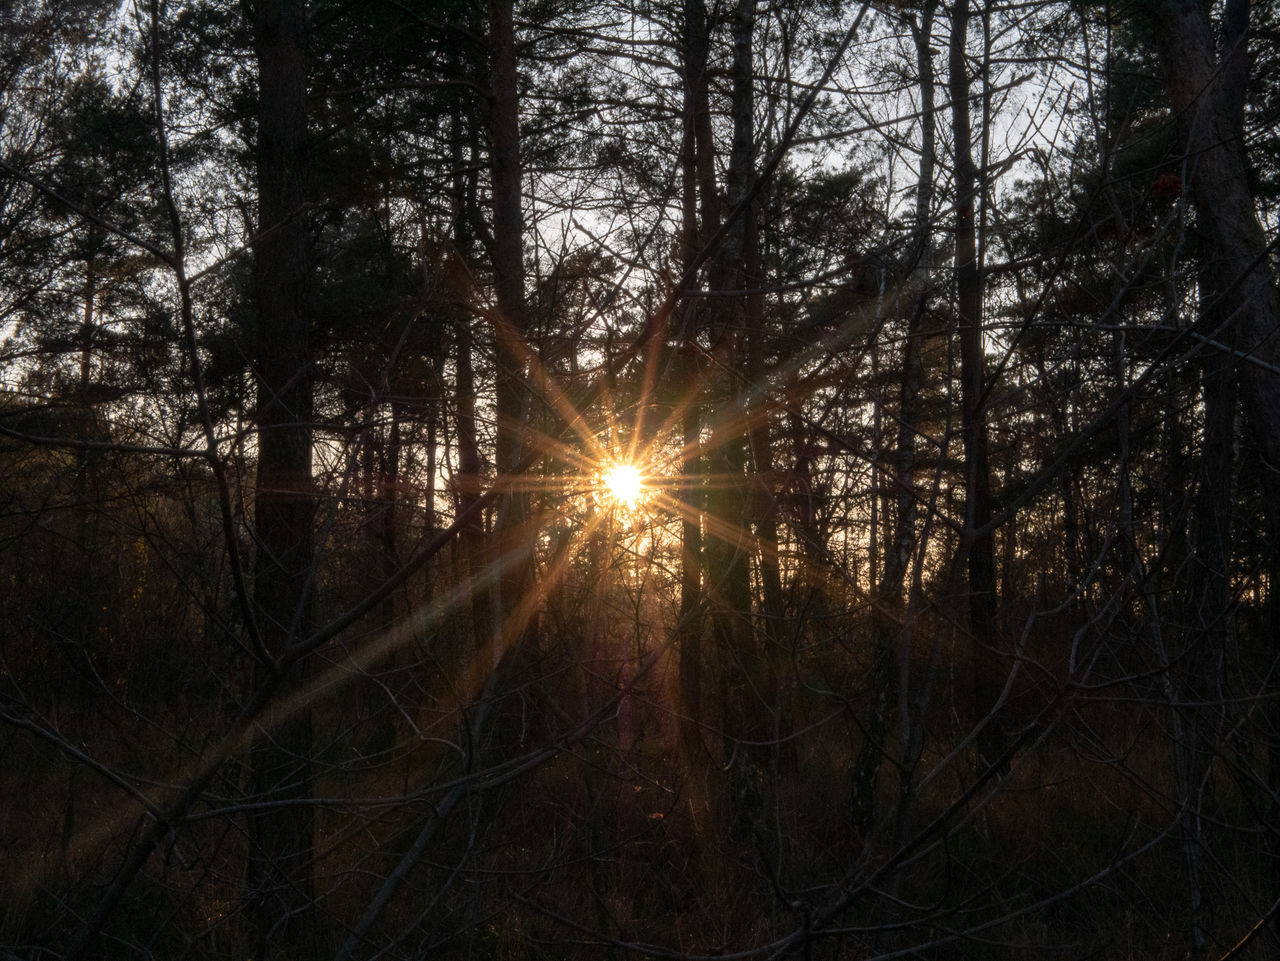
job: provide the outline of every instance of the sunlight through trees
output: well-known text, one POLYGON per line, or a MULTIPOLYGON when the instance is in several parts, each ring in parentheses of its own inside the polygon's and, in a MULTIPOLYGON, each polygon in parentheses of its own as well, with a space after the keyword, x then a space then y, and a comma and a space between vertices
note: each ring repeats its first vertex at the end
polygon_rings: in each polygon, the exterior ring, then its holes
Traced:
POLYGON ((1096 3, 1055 0, 394 0, 11 0, 0 11, 0 959, 16 961, 117 958, 560 961, 678 958, 1242 961, 1280 956, 1280 293, 1280 7, 1243 0, 1096 3))

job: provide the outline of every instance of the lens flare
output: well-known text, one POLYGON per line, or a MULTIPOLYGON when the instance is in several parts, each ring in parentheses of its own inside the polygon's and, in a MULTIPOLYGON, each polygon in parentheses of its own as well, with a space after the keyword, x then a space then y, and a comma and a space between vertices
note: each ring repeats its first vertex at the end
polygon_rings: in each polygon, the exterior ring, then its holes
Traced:
POLYGON ((635 466, 627 463, 616 463, 606 469, 602 477, 604 491, 608 498, 627 507, 634 507, 643 497, 645 490, 643 478, 635 466))

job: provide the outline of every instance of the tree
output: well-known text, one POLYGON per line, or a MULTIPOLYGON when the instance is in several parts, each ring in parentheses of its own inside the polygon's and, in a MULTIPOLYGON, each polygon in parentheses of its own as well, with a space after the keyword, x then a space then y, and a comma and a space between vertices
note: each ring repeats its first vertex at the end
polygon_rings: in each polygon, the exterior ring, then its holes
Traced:
MULTIPOLYGON (((307 663, 299 657, 299 645, 311 633, 314 580, 312 458, 313 360, 310 354, 309 267, 305 190, 307 137, 305 34, 306 6, 301 0, 262 0, 255 8, 255 54, 259 71, 258 132, 258 213, 254 255, 254 298, 257 309, 258 459, 253 519, 258 546, 254 579, 254 621, 247 626, 255 641, 256 669, 266 675, 283 674, 287 688, 298 689, 307 677, 307 663)), ((247 885, 257 931, 256 956, 272 956, 277 942, 295 945, 314 901, 312 815, 306 804, 312 793, 310 707, 292 707, 256 732, 251 761, 254 793, 266 805, 251 817, 247 885)))

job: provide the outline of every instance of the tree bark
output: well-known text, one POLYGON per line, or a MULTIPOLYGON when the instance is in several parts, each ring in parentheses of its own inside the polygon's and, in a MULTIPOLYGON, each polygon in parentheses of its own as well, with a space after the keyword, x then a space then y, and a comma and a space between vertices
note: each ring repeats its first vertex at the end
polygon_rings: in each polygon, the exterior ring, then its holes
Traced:
MULTIPOLYGON (((1202 706, 1186 719, 1188 744, 1175 745, 1190 773, 1188 789, 1195 790, 1216 748, 1215 726, 1207 705, 1215 702, 1228 637, 1230 484, 1223 486, 1223 472, 1230 470, 1234 412, 1233 367, 1262 460, 1268 555, 1274 559, 1280 549, 1280 420, 1280 377, 1275 372, 1280 353, 1280 299, 1268 271, 1266 238, 1250 190, 1243 132, 1249 10, 1248 0, 1228 0, 1224 8, 1221 51, 1216 46, 1208 6, 1195 0, 1161 0, 1151 5, 1151 24, 1184 160, 1184 187, 1192 199, 1211 274, 1203 292, 1200 326, 1237 356, 1224 354, 1206 359, 1204 367, 1205 437, 1196 503, 1195 555, 1198 576, 1192 588, 1196 631, 1179 696, 1202 706)), ((1184 828, 1192 906, 1192 957, 1204 955, 1208 938, 1202 927, 1198 870, 1200 805, 1187 800, 1184 828)), ((1280 743, 1273 738, 1268 748, 1272 783, 1280 783, 1280 743)), ((1273 889, 1280 890, 1279 858, 1272 841, 1273 889)), ((1272 578, 1269 603, 1275 605, 1275 582, 1272 578)))
MULTIPOLYGON (((889 724, 894 653, 903 630, 905 578, 916 547, 917 496, 915 479, 916 439, 920 417, 920 396, 924 386, 923 344, 929 297, 929 270, 932 265, 932 210, 935 138, 935 83, 930 43, 937 0, 925 0, 919 23, 911 19, 921 97, 921 158, 916 190, 910 277, 904 281, 905 296, 894 300, 905 308, 906 336, 903 342, 893 471, 894 521, 880 579, 874 586, 872 621, 873 661, 870 682, 873 705, 865 726, 866 738, 855 763, 852 790, 852 815, 855 828, 866 832, 873 824, 876 785, 889 724)), ((910 707, 906 685, 900 685, 898 710, 904 722, 903 755, 899 781, 898 818, 903 820, 912 790, 915 756, 912 750, 910 707)))
MULTIPOLYGON (((712 350, 718 410, 722 411, 713 446, 712 471, 708 481, 708 541, 706 547, 706 576, 719 664, 724 688, 725 764, 729 766, 733 823, 740 837, 762 836, 766 826, 761 819, 764 801, 759 788, 764 757, 760 745, 772 738, 770 718, 774 700, 757 633, 753 628, 749 560, 752 552, 747 470, 750 392, 757 386, 744 384, 739 371, 748 334, 751 295, 747 293, 745 256, 752 213, 750 209, 731 223, 722 246, 712 262, 712 287, 743 291, 743 304, 725 297, 713 312, 712 350)), ((731 112, 733 133, 726 179, 726 208, 735 210, 749 194, 755 178, 753 38, 757 0, 738 0, 731 21, 731 112)))
POLYGON ((528 496, 516 472, 525 458, 526 440, 529 317, 524 288, 522 181, 519 123, 519 98, 512 0, 491 0, 489 7, 489 50, 491 74, 490 153, 493 216, 491 254, 494 276, 494 306, 490 313, 499 360, 496 373, 497 481, 503 490, 495 522, 493 563, 498 565, 493 611, 496 663, 524 637, 531 621, 533 578, 528 521, 528 496))
POLYGON ((1235 346, 1243 354, 1262 362, 1241 364, 1242 395, 1264 460, 1270 535, 1280 530, 1280 418, 1280 376, 1275 373, 1280 357, 1280 297, 1267 269, 1267 241, 1249 188, 1248 165, 1242 138, 1241 104, 1248 10, 1247 2, 1235 0, 1227 4, 1227 38, 1221 61, 1217 53, 1207 7, 1196 0, 1158 0, 1151 7, 1154 42, 1164 68, 1165 81, 1186 166, 1185 186, 1195 204, 1198 228, 1206 243, 1208 258, 1217 276, 1223 278, 1215 314, 1233 327, 1235 346))
MULTIPOLYGON (((254 250, 254 287, 257 304, 258 464, 254 511, 258 547, 253 594, 266 654, 277 661, 310 631, 311 581, 313 575, 312 384, 307 296, 309 265, 304 209, 307 118, 305 100, 305 2, 298 0, 259 0, 256 6, 255 49, 259 72, 259 140, 257 153, 259 220, 254 250)), ((303 916, 313 903, 313 826, 310 806, 304 803, 311 796, 311 718, 307 704, 289 708, 273 725, 258 728, 251 750, 252 792, 259 802, 268 802, 250 813, 247 889, 257 942, 255 958, 293 954, 303 929, 303 916)), ((306 664, 298 663, 281 689, 282 704, 305 678, 306 664)), ((275 671, 274 665, 259 665, 260 670, 275 671)))
MULTIPOLYGON (((962 430, 964 451, 965 515, 960 548, 967 556, 967 584, 973 675, 972 719, 978 724, 988 717, 998 698, 997 662, 994 653, 997 643, 997 607, 993 533, 983 531, 991 519, 992 505, 987 433, 984 358, 982 338, 982 277, 979 269, 975 212, 979 191, 977 170, 973 160, 970 112, 970 83, 965 56, 969 13, 968 0, 958 0, 953 9, 949 59, 949 83, 952 105, 956 192, 955 249, 957 324, 961 358, 962 430)), ((991 753, 996 746, 989 733, 981 745, 985 753, 991 753)))
MULTIPOLYGON (((766 400, 765 335, 764 275, 757 202, 751 203, 743 214, 741 252, 744 299, 745 343, 747 383, 750 392, 745 404, 753 486, 748 496, 749 513, 756 532, 762 600, 759 637, 764 649, 764 669, 773 677, 772 658, 776 656, 784 608, 778 540, 778 492, 776 488, 770 403, 766 400)), ((751 40, 755 25, 756 2, 748 0, 740 5, 738 30, 741 39, 735 43, 735 88, 742 86, 742 96, 735 96, 735 129, 749 158, 743 192, 752 190, 757 175, 754 121, 754 81, 751 40)), ((770 701, 775 719, 774 737, 782 737, 787 723, 784 706, 778 700, 772 680, 770 701)))
MULTIPOLYGON (((702 377, 699 367, 697 340, 699 332, 700 308, 693 300, 684 298, 674 315, 679 327, 674 332, 679 345, 673 368, 676 401, 680 411, 684 452, 681 465, 682 489, 681 599, 678 625, 679 681, 684 710, 680 724, 682 745, 688 762, 700 771, 706 760, 707 747, 703 735, 702 647, 703 553, 702 521, 704 510, 702 447, 702 377)), ((708 216, 717 218, 714 178, 707 184, 707 167, 713 172, 706 71, 708 48, 706 13, 703 0, 685 0, 682 57, 683 83, 681 161, 682 216, 680 252, 682 275, 693 263, 701 243, 711 236, 716 226, 707 224, 708 216)))
POLYGON ((446 260, 446 280, 451 300, 450 313, 453 321, 455 374, 455 418, 458 449, 456 513, 471 517, 458 538, 461 574, 471 582, 470 596, 472 643, 477 650, 487 643, 492 633, 489 589, 482 576, 484 561, 484 520, 481 512, 471 513, 471 509, 481 496, 483 481, 475 408, 474 337, 471 312, 465 306, 472 294, 472 284, 466 268, 473 249, 473 215, 477 207, 476 197, 478 186, 475 170, 464 165, 464 136, 474 136, 475 130, 465 130, 461 110, 453 113, 453 169, 452 252, 446 260))

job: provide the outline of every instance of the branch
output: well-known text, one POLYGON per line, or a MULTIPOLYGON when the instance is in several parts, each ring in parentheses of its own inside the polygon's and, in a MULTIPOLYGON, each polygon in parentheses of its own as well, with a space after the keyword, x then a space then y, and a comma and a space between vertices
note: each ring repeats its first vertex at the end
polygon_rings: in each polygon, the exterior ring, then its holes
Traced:
POLYGON ((163 250, 154 244, 108 220, 97 213, 61 194, 58 190, 28 173, 15 167, 6 160, 0 158, 0 169, 29 185, 53 200, 104 230, 133 244, 157 258, 161 263, 176 270, 179 262, 173 253, 163 250))

